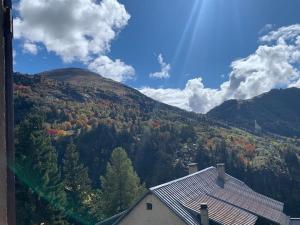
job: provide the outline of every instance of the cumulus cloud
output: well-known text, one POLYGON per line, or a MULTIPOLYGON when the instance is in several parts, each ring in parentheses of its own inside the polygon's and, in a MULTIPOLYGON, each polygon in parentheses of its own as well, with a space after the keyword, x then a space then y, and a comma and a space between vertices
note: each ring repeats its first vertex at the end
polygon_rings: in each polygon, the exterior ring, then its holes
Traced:
POLYGON ((25 42, 23 45, 23 48, 25 53, 29 53, 35 55, 38 53, 38 49, 37 45, 29 42, 25 42))
POLYGON ((269 32, 275 28, 275 24, 266 24, 259 32, 260 35, 264 34, 268 32, 269 32))
POLYGON ((162 54, 159 54, 157 59, 161 67, 161 71, 153 73, 152 73, 149 75, 150 77, 163 79, 164 78, 169 78, 170 76, 171 65, 166 63, 163 58, 162 54))
POLYGON ((295 87, 300 88, 300 78, 299 80, 295 82, 288 86, 291 87, 295 87))
POLYGON ((34 54, 38 52, 37 44, 43 44, 48 52, 52 52, 59 56, 66 63, 70 63, 76 61, 80 61, 86 64, 93 63, 94 59, 105 55, 110 51, 111 43, 122 29, 128 24, 130 17, 124 6, 116 0, 104 0, 100 1, 90 0, 21 0, 16 7, 18 15, 14 20, 14 26, 15 38, 22 40, 24 43, 23 47, 25 51, 34 54))
POLYGON ((229 80, 221 84, 218 89, 213 89, 207 88, 203 85, 201 77, 188 81, 184 89, 154 89, 149 87, 140 89, 141 92, 153 98, 161 101, 187 110, 204 113, 226 100, 233 99, 248 99, 275 88, 300 87, 300 24, 279 28, 278 30, 272 31, 260 38, 261 44, 255 52, 248 57, 234 61, 231 65, 232 70, 229 75, 229 80))
POLYGON ((141 88, 140 91, 144 94, 154 99, 165 103, 171 105, 190 111, 201 112, 206 112, 215 106, 222 103, 223 97, 221 91, 215 89, 205 88, 201 77, 197 77, 199 78, 192 79, 188 81, 184 89, 165 89, 161 88, 159 89, 155 89, 148 87, 141 88))
POLYGON ((114 61, 109 58, 110 57, 104 56, 100 56, 92 62, 88 67, 90 70, 95 71, 101 75, 108 78, 112 79, 116 81, 121 81, 125 80, 130 79, 135 75, 135 71, 133 67, 127 65, 119 59, 117 59, 114 61))

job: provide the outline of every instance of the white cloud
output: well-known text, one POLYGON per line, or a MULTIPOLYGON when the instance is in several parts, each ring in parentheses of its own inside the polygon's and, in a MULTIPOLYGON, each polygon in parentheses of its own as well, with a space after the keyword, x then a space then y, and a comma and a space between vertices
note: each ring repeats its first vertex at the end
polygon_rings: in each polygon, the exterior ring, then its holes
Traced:
POLYGON ((93 0, 21 0, 17 8, 20 16, 16 18, 14 22, 15 26, 15 38, 21 38, 32 43, 43 43, 49 52, 51 51, 62 57, 65 62, 71 62, 76 59, 83 60, 88 60, 94 54, 103 54, 109 51, 111 42, 116 36, 117 32, 127 25, 130 16, 126 11, 125 7, 116 0, 103 0, 98 4, 93 0))
POLYGON ((165 78, 169 78, 170 76, 171 65, 166 63, 163 58, 162 54, 159 54, 157 59, 161 67, 161 71, 153 73, 152 73, 148 76, 155 78, 161 78, 159 79, 165 78))
POLYGON ((158 89, 144 88, 140 89, 141 92, 153 98, 172 105, 188 110, 204 113, 226 100, 233 99, 248 99, 275 88, 300 87, 300 24, 290 26, 281 28, 277 30, 270 32, 266 35, 260 38, 261 44, 258 48, 255 53, 245 58, 234 61, 231 65, 232 70, 229 76, 229 80, 220 85, 218 89, 205 88, 200 77, 189 81, 184 89, 158 89))
POLYGON ((52 52, 59 56, 66 63, 70 63, 76 61, 80 61, 86 64, 93 63, 94 59, 106 55, 110 50, 111 42, 116 38, 118 34, 128 23, 130 16, 123 5, 116 0, 104 0, 100 1, 92 0, 21 0, 16 7, 18 15, 14 20, 14 24, 15 38, 22 40, 25 51, 36 55, 39 48, 35 48, 37 44, 43 44, 48 52, 52 52))
POLYGON ((199 77, 188 81, 184 89, 155 89, 147 87, 141 88, 140 91, 144 94, 152 98, 165 103, 171 105, 190 111, 201 112, 206 112, 210 109, 217 105, 222 103, 223 100, 221 92, 215 89, 205 88, 201 77, 199 77))
POLYGON ((300 79, 296 82, 295 82, 288 86, 291 87, 295 87, 300 88, 300 79))
POLYGON ((268 32, 269 32, 275 28, 275 24, 266 24, 259 32, 260 35, 264 34, 268 32))
POLYGON ((88 67, 89 69, 98 73, 104 77, 106 77, 112 79, 116 81, 124 81, 133 78, 135 74, 135 71, 133 67, 127 65, 119 59, 117 59, 114 61, 109 58, 110 57, 104 56, 100 56, 92 62, 88 67))
POLYGON ((184 90, 178 89, 162 89, 164 88, 154 89, 149 87, 145 87, 138 90, 142 92, 142 93, 158 101, 174 106, 190 111, 191 109, 188 104, 187 99, 188 98, 187 94, 184 90))
POLYGON ((13 50, 13 65, 16 65, 16 54, 17 56, 16 50, 13 50))
POLYGON ((23 45, 23 48, 25 53, 29 53, 35 55, 38 53, 38 49, 37 45, 29 42, 25 42, 23 45))

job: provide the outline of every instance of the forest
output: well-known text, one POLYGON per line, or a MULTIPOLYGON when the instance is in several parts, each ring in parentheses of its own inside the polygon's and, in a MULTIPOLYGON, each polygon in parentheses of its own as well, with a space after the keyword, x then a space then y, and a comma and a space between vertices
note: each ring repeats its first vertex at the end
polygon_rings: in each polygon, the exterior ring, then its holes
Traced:
POLYGON ((245 129, 240 129, 210 118, 205 115, 188 112, 157 102, 128 87, 84 71, 68 70, 33 76, 15 74, 15 81, 16 161, 15 170, 17 177, 17 194, 18 224, 93 224, 127 209, 147 188, 187 175, 187 163, 197 162, 200 169, 215 165, 220 162, 225 162, 228 173, 242 180, 255 190, 285 203, 286 212, 292 216, 300 213, 300 197, 299 193, 300 181, 300 137, 273 136, 267 133, 254 133, 245 129), (72 79, 67 76, 54 76, 58 73, 66 74, 73 73, 72 79), (80 79, 83 75, 88 78, 84 80, 80 79))

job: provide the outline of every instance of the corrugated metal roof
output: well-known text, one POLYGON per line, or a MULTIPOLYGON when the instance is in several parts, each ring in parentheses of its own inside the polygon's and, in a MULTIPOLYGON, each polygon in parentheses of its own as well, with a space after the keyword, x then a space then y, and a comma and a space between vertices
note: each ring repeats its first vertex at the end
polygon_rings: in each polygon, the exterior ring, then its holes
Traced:
POLYGON ((289 219, 283 212, 283 203, 277 201, 255 192, 244 183, 233 177, 227 174, 226 174, 224 184, 218 180, 217 168, 211 167, 193 174, 150 189, 151 192, 153 193, 188 224, 191 225, 199 225, 198 221, 189 210, 192 210, 198 212, 201 203, 208 202, 209 214, 210 219, 214 221, 225 225, 229 224, 242 225, 253 225, 257 219, 257 216, 262 217, 279 224, 284 225, 289 225, 289 219))
POLYGON ((300 218, 291 218, 291 225, 300 225, 300 218))
POLYGON ((220 224, 228 225, 237 224, 250 225, 254 225, 258 218, 258 217, 239 208, 234 206, 235 205, 228 204, 224 202, 214 198, 204 194, 200 196, 195 199, 185 204, 186 207, 192 210, 197 213, 200 213, 200 209, 201 203, 207 203, 208 205, 209 218, 216 222, 220 224))

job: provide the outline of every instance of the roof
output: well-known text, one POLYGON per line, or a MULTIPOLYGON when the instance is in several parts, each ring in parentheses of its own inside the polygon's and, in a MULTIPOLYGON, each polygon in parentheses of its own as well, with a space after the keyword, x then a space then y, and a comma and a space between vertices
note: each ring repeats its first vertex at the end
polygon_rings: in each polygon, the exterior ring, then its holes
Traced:
MULTIPOLYGON (((284 204, 280 202, 260 194, 254 191, 243 182, 225 173, 225 182, 221 182, 218 178, 218 173, 216 167, 210 167, 201 171, 167 183, 151 188, 136 204, 117 218, 113 223, 114 225, 119 223, 125 216, 129 214, 140 201, 147 195, 152 193, 157 197, 181 219, 189 225, 200 225, 199 219, 195 215, 200 212, 200 205, 207 202, 209 216, 210 220, 223 225, 254 225, 259 217, 261 217, 281 225, 289 225, 290 219, 283 212, 283 208, 284 204)), ((108 223, 101 223, 97 225, 105 225, 108 223)))
POLYGON ((97 225, 115 225, 117 224, 126 216, 144 199, 147 195, 151 194, 150 191, 146 191, 129 209, 122 212, 107 219, 96 224, 97 225))
POLYGON ((97 225, 112 225, 127 212, 125 211, 122 212, 111 217, 103 221, 96 224, 97 225))
POLYGON ((269 198, 254 191, 244 183, 233 177, 227 174, 225 176, 225 181, 223 184, 218 178, 218 173, 216 167, 210 167, 188 176, 172 181, 168 183, 151 188, 150 191, 154 194, 189 225, 199 225, 198 221, 190 211, 199 212, 201 203, 208 202, 209 218, 215 222, 226 225, 235 224, 254 225, 259 216, 282 225, 289 225, 289 218, 283 212, 283 203, 269 198))
POLYGON ((300 225, 300 218, 291 218, 291 225, 300 225))

